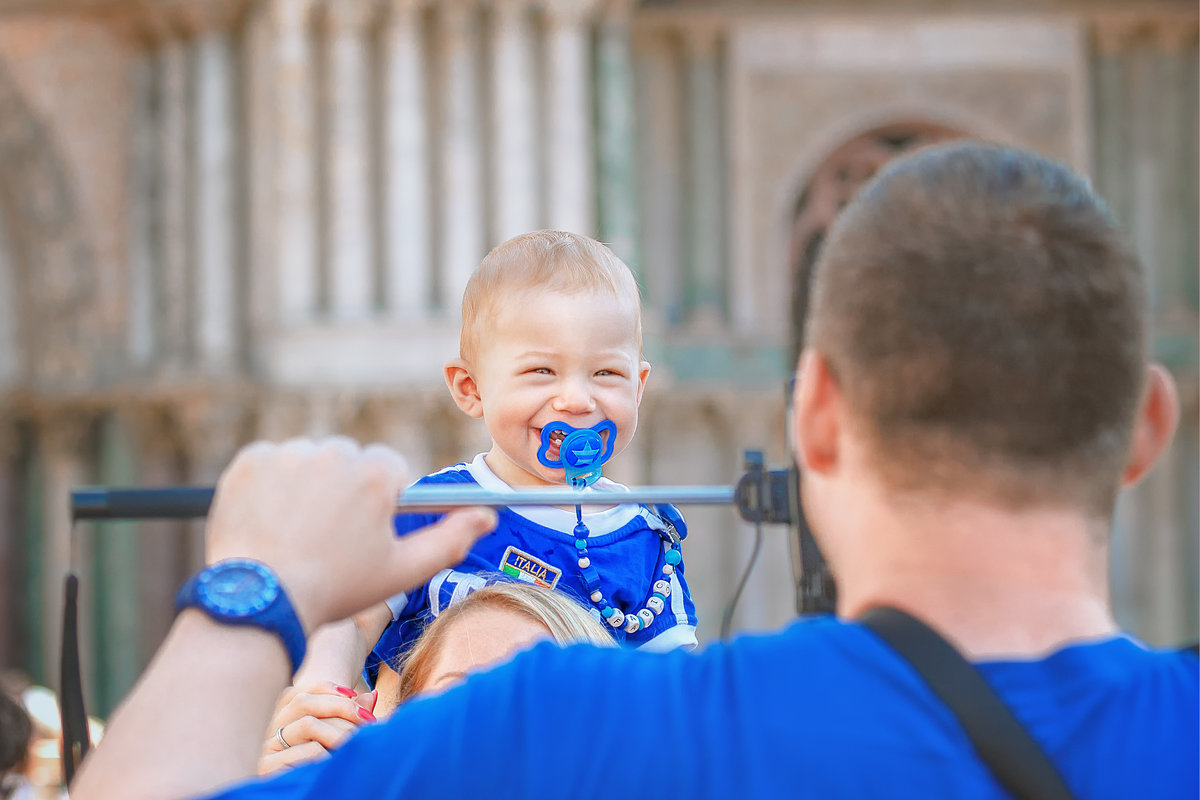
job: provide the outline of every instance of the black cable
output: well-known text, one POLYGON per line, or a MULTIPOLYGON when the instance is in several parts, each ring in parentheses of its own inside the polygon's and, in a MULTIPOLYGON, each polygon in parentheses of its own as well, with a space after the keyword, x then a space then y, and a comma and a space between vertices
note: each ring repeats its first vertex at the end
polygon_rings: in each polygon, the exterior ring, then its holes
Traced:
POLYGON ((83 759, 87 755, 90 745, 88 722, 82 688, 78 628, 78 578, 74 572, 69 572, 65 579, 60 676, 60 714, 63 742, 62 762, 64 783, 69 786, 83 759))
POLYGON ((64 785, 69 786, 91 746, 90 734, 83 692, 79 637, 79 582, 80 562, 78 521, 73 516, 70 532, 69 569, 64 580, 64 601, 61 634, 59 704, 62 739, 62 762, 64 785))
POLYGON ((720 634, 722 640, 728 639, 736 606, 752 572, 757 560, 761 547, 763 536, 763 524, 760 520, 755 523, 755 538, 751 554, 737 587, 726 606, 723 613, 720 634))

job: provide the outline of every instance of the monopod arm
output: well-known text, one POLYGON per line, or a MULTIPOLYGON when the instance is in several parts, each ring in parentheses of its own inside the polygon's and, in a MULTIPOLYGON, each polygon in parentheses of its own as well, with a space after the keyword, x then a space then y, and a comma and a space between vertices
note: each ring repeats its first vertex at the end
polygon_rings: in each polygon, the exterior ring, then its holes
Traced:
MULTIPOLYGON (((557 506, 606 502, 616 499, 623 504, 727 505, 735 502, 735 490, 727 486, 679 486, 631 487, 628 492, 599 493, 562 488, 500 492, 465 486, 411 486, 399 495, 396 502, 396 513, 446 510, 459 507, 480 506, 557 506)), ((207 516, 216 490, 212 487, 183 486, 169 487, 113 487, 95 486, 71 490, 71 514, 75 520, 189 519, 207 516)))
MULTIPOLYGON (((466 485, 412 486, 401 492, 396 501, 396 512, 438 511, 467 506, 565 506, 616 499, 625 504, 735 505, 744 519, 750 522, 791 524, 796 503, 790 496, 789 470, 765 471, 760 451, 746 451, 747 471, 735 487, 687 485, 682 486, 630 487, 628 491, 601 493, 564 487, 533 490, 492 491, 466 485)), ((172 487, 117 487, 95 486, 72 490, 69 498, 73 520, 191 519, 206 516, 213 501, 215 487, 178 486, 172 487)))
MULTIPOLYGON (((412 486, 401 492, 396 501, 397 513, 441 511, 468 506, 564 506, 618 500, 624 504, 734 505, 746 522, 789 525, 792 533, 790 540, 797 597, 797 609, 801 614, 832 611, 834 591, 832 578, 808 527, 800 501, 798 472, 794 466, 790 469, 766 470, 761 451, 746 451, 744 472, 736 486, 635 486, 624 492, 602 493, 565 487, 497 492, 467 485, 412 486)), ((72 490, 70 498, 72 520, 190 519, 206 516, 213 501, 214 487, 179 486, 154 488, 96 486, 72 490)))

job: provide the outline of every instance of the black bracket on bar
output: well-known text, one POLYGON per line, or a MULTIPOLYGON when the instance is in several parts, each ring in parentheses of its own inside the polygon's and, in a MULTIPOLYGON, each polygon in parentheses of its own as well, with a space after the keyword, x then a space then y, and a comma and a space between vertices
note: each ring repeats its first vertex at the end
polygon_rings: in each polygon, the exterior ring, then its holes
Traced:
POLYGON ((194 518, 206 516, 211 505, 215 492, 215 487, 175 486, 177 487, 145 488, 89 487, 71 490, 71 513, 73 519, 95 519, 99 520, 167 518, 194 518))
POLYGON ((736 485, 734 501, 740 514, 746 522, 791 525, 793 521, 791 490, 792 470, 765 470, 762 451, 750 450, 745 453, 745 472, 736 485))

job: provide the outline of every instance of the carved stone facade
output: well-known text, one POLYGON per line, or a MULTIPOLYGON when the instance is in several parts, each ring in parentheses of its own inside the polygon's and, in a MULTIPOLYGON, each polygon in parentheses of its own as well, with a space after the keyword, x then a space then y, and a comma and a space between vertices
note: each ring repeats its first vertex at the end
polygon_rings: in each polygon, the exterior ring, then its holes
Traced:
MULTIPOLYGON (((71 551, 64 492, 72 484, 209 482, 245 440, 337 432, 398 445, 419 472, 467 458, 488 446, 483 429, 454 409, 441 383, 440 364, 456 353, 459 300, 466 277, 488 248, 522 229, 563 225, 611 242, 639 276, 646 296, 646 351, 654 366, 637 437, 610 472, 628 483, 732 483, 745 448, 765 447, 769 462, 783 463, 784 387, 798 341, 807 269, 821 232, 857 184, 893 153, 919 141, 964 134, 1030 146, 1092 174, 1152 267, 1157 354, 1173 367, 1184 391, 1186 423, 1171 461, 1122 502, 1114 546, 1114 591, 1122 621, 1155 643, 1197 635, 1197 129, 1196 9, 1185 2, 1060 2, 1049 13, 997 12, 970 0, 947 4, 782 2, 635 3, 630 0, 100 0, 33 0, 0 15, 0 664, 53 683, 60 581, 71 551)), ((78 560, 85 573, 89 692, 102 712, 121 696, 168 626, 171 594, 199 559, 199 525, 155 522, 81 528, 78 560)), ((726 509, 691 509, 686 562, 709 640, 751 547, 751 532, 726 509)), ((735 623, 744 630, 778 626, 793 615, 785 538, 771 530, 735 623)))

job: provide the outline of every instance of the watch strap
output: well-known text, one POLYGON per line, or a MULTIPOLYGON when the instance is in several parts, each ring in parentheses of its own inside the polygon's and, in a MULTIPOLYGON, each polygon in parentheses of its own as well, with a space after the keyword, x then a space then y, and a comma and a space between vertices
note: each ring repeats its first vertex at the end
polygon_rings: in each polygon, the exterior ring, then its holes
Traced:
POLYGON ((196 608, 204 612, 212 619, 223 624, 258 628, 276 634, 285 647, 293 674, 297 671, 306 654, 306 635, 303 627, 282 583, 271 569, 260 562, 244 560, 217 562, 192 576, 181 588, 176 597, 176 612, 189 608, 196 608), (239 615, 220 610, 205 602, 198 589, 202 579, 225 566, 253 564, 256 568, 269 574, 277 589, 276 597, 264 608, 254 613, 239 615))

